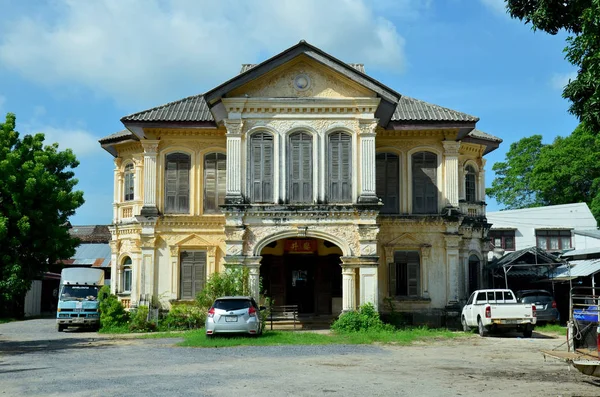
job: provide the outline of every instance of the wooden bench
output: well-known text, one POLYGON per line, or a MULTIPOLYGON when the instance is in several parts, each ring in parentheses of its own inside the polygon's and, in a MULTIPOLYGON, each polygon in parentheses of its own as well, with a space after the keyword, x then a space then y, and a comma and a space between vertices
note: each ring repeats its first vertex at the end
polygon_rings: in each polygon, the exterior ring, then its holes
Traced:
POLYGON ((270 313, 268 319, 271 323, 271 330, 273 330, 273 321, 293 321, 294 329, 296 329, 296 324, 298 320, 298 305, 283 305, 281 306, 270 306, 270 313))

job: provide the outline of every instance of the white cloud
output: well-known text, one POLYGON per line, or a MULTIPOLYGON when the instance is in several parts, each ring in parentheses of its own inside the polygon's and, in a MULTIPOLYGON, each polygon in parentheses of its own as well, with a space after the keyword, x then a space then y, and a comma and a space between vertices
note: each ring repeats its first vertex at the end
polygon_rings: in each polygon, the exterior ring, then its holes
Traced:
POLYGON ((499 14, 505 15, 509 15, 507 13, 506 4, 506 0, 480 0, 486 7, 499 14))
POLYGON ((555 89, 559 90, 563 90, 565 86, 569 83, 570 80, 574 80, 577 76, 577 71, 572 71, 574 72, 564 73, 554 73, 551 78, 550 81, 551 86, 555 89))
MULTIPOLYGON (((202 92, 235 75, 241 64, 262 61, 303 39, 345 61, 365 63, 368 69, 383 69, 401 71, 405 65, 404 40, 384 11, 387 6, 375 8, 366 0, 267 0, 259 2, 219 0, 98 0, 94 1, 60 0, 51 11, 41 15, 28 14, 7 25, 0 36, 0 62, 35 82, 66 87, 81 84, 100 94, 107 95, 122 103, 154 103, 177 98, 183 87, 191 94, 202 92)), ((409 19, 415 17, 430 5, 430 0, 400 0, 397 5, 409 19)))
POLYGON ((92 133, 83 128, 75 127, 56 127, 45 124, 35 119, 28 122, 23 123, 17 127, 22 136, 27 134, 31 135, 42 132, 45 136, 44 144, 49 145, 55 143, 59 143, 59 150, 64 150, 68 148, 72 149, 75 154, 78 158, 102 153, 102 149, 98 143, 98 138, 92 133))

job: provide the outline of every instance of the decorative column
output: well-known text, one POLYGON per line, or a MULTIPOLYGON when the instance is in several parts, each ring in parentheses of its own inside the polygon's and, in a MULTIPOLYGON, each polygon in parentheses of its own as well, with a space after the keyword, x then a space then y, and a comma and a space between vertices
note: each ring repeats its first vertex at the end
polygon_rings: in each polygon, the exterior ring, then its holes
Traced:
POLYGON ((255 299, 258 303, 260 291, 259 288, 260 266, 261 256, 249 256, 244 259, 244 264, 249 270, 249 285, 250 293, 255 299))
POLYGON ((241 119, 225 119, 224 123, 227 130, 226 157, 226 185, 225 204, 242 204, 243 202, 241 187, 241 172, 242 168, 241 159, 241 141, 243 122, 241 119))
POLYGON ((147 236, 142 235, 141 240, 142 263, 141 264, 141 291, 140 289, 141 300, 146 300, 148 304, 152 301, 152 297, 157 296, 157 292, 155 264, 155 235, 147 236))
POLYGON ((446 247, 446 260, 447 268, 446 266, 447 280, 447 300, 449 306, 458 304, 459 294, 459 282, 460 278, 459 259, 460 259, 459 252, 459 247, 461 239, 461 236, 453 233, 445 235, 446 247))
POLYGON ((114 185, 113 208, 113 224, 117 224, 119 216, 118 211, 119 210, 118 205, 120 201, 120 188, 122 185, 122 173, 120 172, 120 168, 122 163, 122 159, 117 156, 114 160, 115 167, 114 170, 114 185))
POLYGON ((454 207, 458 207, 459 194, 458 165, 458 155, 460 146, 460 142, 450 141, 442 141, 445 150, 444 154, 445 162, 445 196, 447 201, 447 205, 454 207))
POLYGON ((341 265, 342 269, 342 312, 344 312, 356 310, 356 269, 358 265, 357 257, 341 257, 342 263, 341 265))
MULTIPOLYGON (((485 170, 484 168, 486 163, 486 159, 481 158, 481 164, 478 175, 478 198, 477 196, 478 201, 483 202, 485 201, 485 170)), ((483 211, 482 214, 485 214, 485 211, 483 211)))
POLYGON ((370 302, 378 311, 378 262, 377 264, 378 257, 372 258, 365 258, 361 258, 362 262, 359 269, 360 295, 360 306, 370 302))
POLYGON ((111 228, 111 234, 113 235, 113 239, 109 243, 111 250, 111 274, 116 275, 116 279, 113 275, 110 288, 111 290, 111 294, 117 294, 119 287, 121 278, 118 263, 119 240, 114 239, 116 236, 116 230, 111 228))
POLYGON ((371 119, 367 120, 359 120, 359 127, 360 131, 359 140, 360 149, 359 153, 360 157, 360 190, 358 200, 359 203, 378 203, 378 198, 376 195, 376 182, 375 159, 376 154, 375 147, 375 130, 377 123, 377 119, 371 119))
POLYGON ((157 187, 157 163, 156 159, 159 142, 158 140, 142 140, 141 143, 144 150, 144 189, 143 206, 141 210, 141 215, 144 216, 154 217, 158 215, 158 210, 156 205, 157 187))
POLYGON ((171 284, 170 288, 171 290, 170 295, 170 299, 175 300, 179 299, 180 293, 179 289, 180 269, 179 261, 180 257, 180 247, 177 245, 172 245, 169 247, 170 253, 171 275, 171 284))

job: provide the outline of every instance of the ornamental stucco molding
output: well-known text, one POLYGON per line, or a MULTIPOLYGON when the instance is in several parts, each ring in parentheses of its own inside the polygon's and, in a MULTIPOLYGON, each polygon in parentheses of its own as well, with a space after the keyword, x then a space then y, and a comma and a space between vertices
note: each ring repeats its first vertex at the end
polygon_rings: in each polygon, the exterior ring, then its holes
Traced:
POLYGON ((294 120, 272 119, 251 119, 245 121, 245 128, 247 131, 257 127, 267 127, 280 133, 285 133, 295 129, 308 128, 321 133, 339 128, 346 129, 344 130, 358 131, 358 119, 326 119, 326 118, 294 120))
POLYGON ((145 155, 155 155, 158 151, 161 141, 157 140, 143 140, 145 141, 140 141, 141 144, 145 155))
POLYGON ((227 135, 230 136, 237 136, 241 135, 244 124, 244 122, 240 119, 224 119, 224 124, 227 130, 227 135))

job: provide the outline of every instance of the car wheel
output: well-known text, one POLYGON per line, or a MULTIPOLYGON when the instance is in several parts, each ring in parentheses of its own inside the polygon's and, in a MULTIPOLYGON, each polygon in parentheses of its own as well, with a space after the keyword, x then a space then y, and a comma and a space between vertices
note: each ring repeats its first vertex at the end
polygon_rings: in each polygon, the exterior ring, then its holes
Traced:
POLYGON ((532 336, 533 328, 530 324, 526 324, 524 328, 523 333, 524 338, 531 338, 532 336))
POLYGON ((483 324, 481 318, 478 318, 478 331, 480 336, 483 337, 487 335, 488 331, 484 325, 483 324))
POLYGON ((463 316, 461 319, 461 321, 464 333, 465 332, 471 332, 471 328, 467 325, 466 318, 463 316))
POLYGON ((63 332, 65 330, 66 326, 67 325, 62 324, 58 324, 57 327, 58 332, 63 332))

